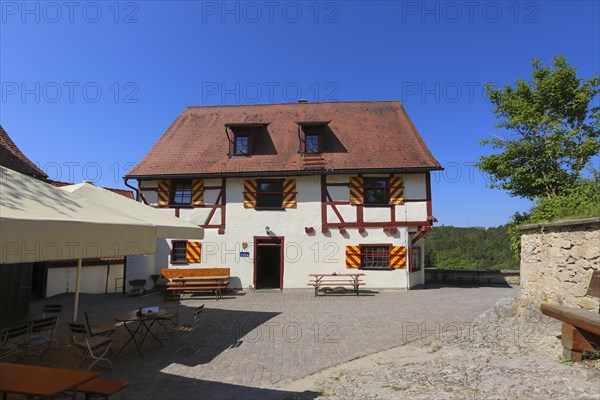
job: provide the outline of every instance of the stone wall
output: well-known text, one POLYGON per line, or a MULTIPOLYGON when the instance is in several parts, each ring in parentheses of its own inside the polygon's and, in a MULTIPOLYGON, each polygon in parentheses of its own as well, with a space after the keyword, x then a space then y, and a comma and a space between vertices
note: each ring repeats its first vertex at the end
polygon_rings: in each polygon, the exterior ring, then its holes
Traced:
POLYGON ((600 269, 600 217, 540 224, 524 225, 518 228, 522 232, 520 272, 521 280, 521 295, 517 307, 517 315, 524 320, 540 317, 539 304, 543 302, 583 308, 589 310, 597 310, 599 305, 598 299, 586 295, 592 272, 600 269))

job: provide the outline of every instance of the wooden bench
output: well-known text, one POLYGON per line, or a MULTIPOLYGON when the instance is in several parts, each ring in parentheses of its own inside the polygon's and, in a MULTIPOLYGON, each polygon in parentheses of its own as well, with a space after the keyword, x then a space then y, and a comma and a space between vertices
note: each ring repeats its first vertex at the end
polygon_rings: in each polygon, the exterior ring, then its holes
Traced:
POLYGON ((358 297, 360 292, 359 290, 360 286, 364 286, 366 284, 358 279, 365 274, 361 273, 344 273, 340 274, 337 273, 333 274, 308 274, 312 279, 306 285, 314 287, 316 297, 320 288, 324 288, 351 287, 358 297))
POLYGON ((185 292, 214 291, 216 299, 221 298, 222 290, 226 288, 229 283, 230 277, 230 268, 167 268, 161 270, 161 276, 169 281, 166 286, 166 290, 181 293, 185 292))
POLYGON ((108 399, 110 396, 124 388, 127 384, 127 381, 114 379, 95 378, 77 387, 77 392, 86 394, 85 395, 86 400, 98 398, 108 399))
MULTIPOLYGON (((561 340, 563 347, 563 357, 575 361, 582 361, 583 352, 598 353, 600 348, 600 311, 596 313, 578 308, 552 304, 542 303, 540 307, 542 313, 558 320, 563 321, 562 328, 561 340)), ((600 298, 600 271, 593 271, 587 293, 587 295, 600 298)))

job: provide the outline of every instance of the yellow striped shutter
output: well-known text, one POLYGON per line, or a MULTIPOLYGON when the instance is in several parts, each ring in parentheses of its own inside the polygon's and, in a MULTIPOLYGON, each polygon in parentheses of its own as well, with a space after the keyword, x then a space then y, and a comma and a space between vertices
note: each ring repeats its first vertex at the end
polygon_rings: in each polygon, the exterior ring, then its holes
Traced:
POLYGON ((170 191, 171 182, 168 180, 161 180, 158 185, 157 198, 157 206, 160 207, 166 207, 169 205, 170 191))
POLYGON ((346 246, 346 268, 352 269, 356 269, 360 268, 361 262, 361 257, 360 246, 346 246))
POLYGON ((390 267, 393 269, 402 269, 406 267, 406 247, 402 246, 392 246, 390 256, 390 267))
POLYGON ((197 207, 195 206, 200 206, 203 204, 204 186, 204 180, 202 179, 194 179, 192 182, 192 206, 197 207))
POLYGON ((364 200, 363 177, 351 177, 349 186, 350 200, 350 204, 363 204, 364 200))
POLYGON ((390 178, 390 194, 389 205, 404 205, 404 191, 403 176, 394 176, 390 178))
POLYGON ((188 241, 187 243, 186 250, 186 262, 191 263, 200 263, 201 249, 201 242, 188 241))
POLYGON ((244 208, 255 208, 257 203, 256 196, 257 198, 257 184, 256 180, 244 180, 244 185, 243 200, 244 208))
POLYGON ((297 204, 296 197, 297 192, 296 191, 296 179, 284 179, 283 188, 283 208, 296 208, 297 204))

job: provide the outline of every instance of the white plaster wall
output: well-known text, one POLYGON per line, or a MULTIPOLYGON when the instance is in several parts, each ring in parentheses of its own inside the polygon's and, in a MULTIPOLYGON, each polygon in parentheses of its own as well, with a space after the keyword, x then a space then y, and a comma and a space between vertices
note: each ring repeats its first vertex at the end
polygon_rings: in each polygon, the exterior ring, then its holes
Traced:
POLYGON ((405 199, 414 200, 426 200, 426 174, 407 174, 403 175, 404 179, 404 195, 405 199))
POLYGON ((425 284, 424 256, 425 247, 425 243, 423 239, 421 239, 415 243, 414 247, 421 247, 421 270, 410 273, 410 286, 421 285, 425 284))
MULTIPOLYGON (((296 177, 297 193, 297 208, 274 211, 243 209, 243 179, 228 179, 226 191, 227 201, 226 210, 227 214, 226 233, 220 236, 216 229, 207 229, 202 244, 202 255, 200 264, 170 265, 170 238, 159 242, 158 251, 154 260, 148 256, 138 256, 140 263, 149 265, 132 267, 129 263, 127 280, 132 279, 135 270, 136 277, 149 278, 150 273, 159 273, 160 268, 231 267, 231 286, 245 288, 254 283, 254 236, 267 236, 265 229, 267 225, 274 236, 284 236, 284 250, 285 254, 283 288, 307 288, 308 274, 318 272, 347 272, 345 265, 345 246, 375 243, 409 247, 408 228, 399 228, 396 234, 385 233, 382 228, 367 229, 362 235, 355 229, 348 228, 344 236, 335 228, 325 234, 321 233, 321 186, 318 177, 296 177), (304 227, 313 227, 316 232, 306 235, 304 227), (239 257, 240 251, 249 251, 250 258, 239 257), (242 241, 250 244, 246 250, 242 249, 242 241)), ((408 284, 408 269, 384 271, 364 271, 367 288, 406 288, 408 284)), ((426 220, 426 202, 413 202, 397 207, 397 220, 426 220)), ((415 198, 425 197, 425 182, 424 173, 417 176, 405 176, 406 189, 415 198)), ((365 221, 378 222, 390 220, 390 208, 364 208, 365 221)), ((208 212, 205 208, 180 209, 182 219, 198 224, 203 222, 208 212)), ((356 206, 337 206, 347 223, 356 221, 356 206)), ((348 201, 348 187, 329 187, 333 200, 348 201)), ((424 282, 424 274, 422 270, 411 274, 410 285, 416 285, 424 282)), ((329 176, 327 182, 348 182, 350 176, 329 176)), ((209 197, 212 191, 207 191, 204 196, 207 204, 217 199, 209 197)), ((328 222, 337 222, 337 217, 329 210, 328 222)), ((205 180, 205 186, 220 184, 220 179, 210 183, 205 180)), ((220 216, 216 212, 214 222, 220 222, 220 216)))
MULTIPOLYGON (((54 295, 69 292, 74 292, 75 288, 76 272, 76 267, 69 267, 65 268, 49 268, 47 282, 47 298, 54 295)), ((107 292, 107 265, 102 265, 98 266, 86 266, 82 268, 80 283, 80 293, 90 293, 95 294, 107 292)), ((123 275, 123 264, 110 265, 111 271, 109 278, 108 293, 114 292, 114 276, 123 275)))
POLYGON ((149 205, 151 205, 155 206, 157 203, 157 198, 158 196, 156 191, 154 190, 144 190, 144 188, 148 188, 150 187, 155 188, 158 186, 159 180, 154 180, 156 181, 143 181, 141 185, 142 191, 142 193, 144 196, 149 205))

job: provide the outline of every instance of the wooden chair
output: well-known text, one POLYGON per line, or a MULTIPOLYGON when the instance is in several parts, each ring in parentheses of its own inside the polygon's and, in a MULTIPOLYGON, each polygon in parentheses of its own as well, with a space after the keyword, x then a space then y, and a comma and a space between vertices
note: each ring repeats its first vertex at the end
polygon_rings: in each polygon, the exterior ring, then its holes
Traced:
POLYGON ((31 349, 40 349, 40 361, 44 355, 49 352, 52 347, 52 345, 55 341, 55 336, 58 323, 58 316, 53 316, 31 321, 30 326, 29 335, 26 342, 24 343, 25 351, 25 356, 29 355, 31 349))
POLYGON ((201 305, 195 309, 193 317, 191 324, 179 324, 173 327, 172 332, 182 335, 182 339, 180 345, 175 351, 176 354, 179 351, 185 346, 189 346, 193 350, 195 355, 201 348, 196 349, 194 345, 191 340, 198 330, 200 326, 200 315, 203 311, 204 305, 201 305))
POLYGON ((91 336, 103 336, 110 337, 116 331, 116 327, 114 324, 110 324, 99 326, 95 325, 90 322, 89 316, 86 310, 84 310, 84 316, 86 324, 88 331, 91 336))
POLYGON ((81 362, 89 358, 94 360, 91 365, 87 368, 88 372, 98 361, 104 361, 108 363, 111 369, 113 369, 111 361, 107 358, 105 356, 111 348, 112 341, 109 337, 103 336, 91 336, 85 325, 81 323, 69 323, 69 325, 72 335, 73 344, 78 350, 82 357, 75 366, 76 369, 81 363, 81 362))
POLYGON ((29 323, 23 323, 5 329, 0 334, 1 341, 0 346, 0 360, 8 359, 14 356, 14 360, 17 361, 23 352, 28 337, 30 325, 29 323))

